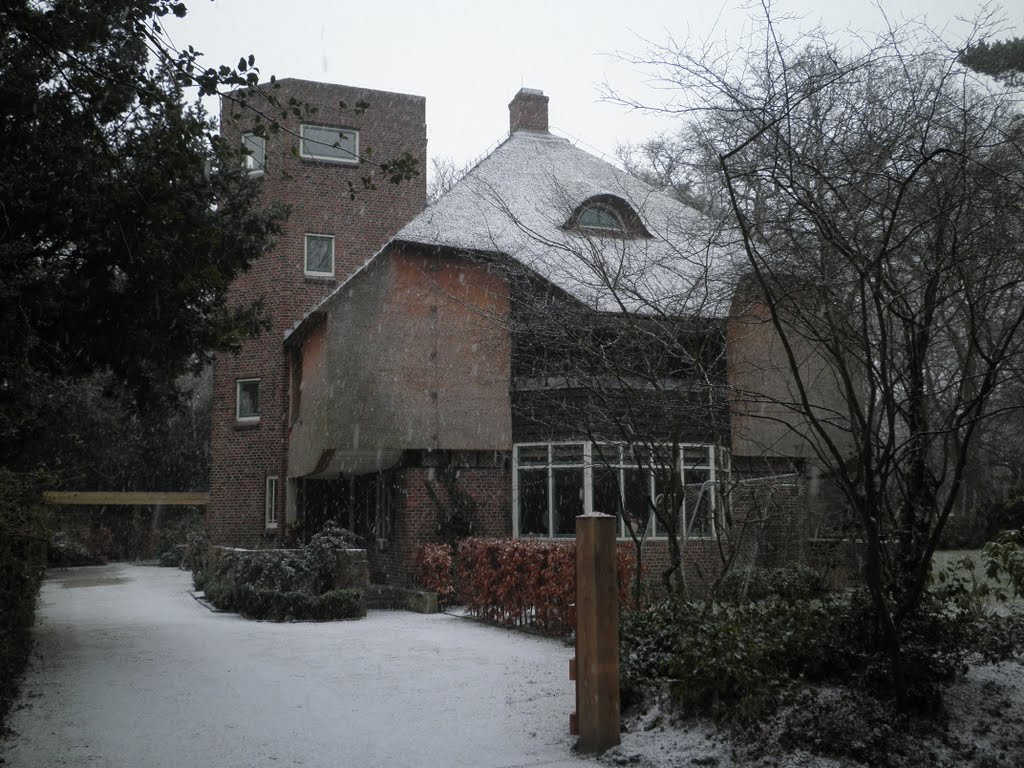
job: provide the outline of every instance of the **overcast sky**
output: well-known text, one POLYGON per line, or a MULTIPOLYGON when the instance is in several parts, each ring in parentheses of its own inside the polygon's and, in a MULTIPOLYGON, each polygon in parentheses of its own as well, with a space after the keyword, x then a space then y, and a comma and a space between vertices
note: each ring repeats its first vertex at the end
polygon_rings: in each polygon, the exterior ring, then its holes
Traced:
MULTIPOLYGON (((666 118, 632 112, 601 99, 602 82, 632 98, 656 104, 662 96, 650 87, 651 72, 643 72, 613 55, 618 51, 642 54, 649 44, 674 39, 717 37, 740 41, 749 13, 734 1, 698 0, 506 0, 500 3, 487 0, 375 0, 366 4, 331 0, 191 0, 186 20, 168 25, 176 45, 192 45, 205 53, 208 64, 235 63, 241 55, 255 54, 263 76, 298 77, 426 96, 429 156, 447 156, 460 166, 490 149, 508 133, 508 102, 521 86, 542 89, 550 98, 550 120, 554 131, 578 141, 591 152, 611 156, 617 143, 638 142, 671 125, 666 118)), ((820 21, 829 28, 868 31, 884 28, 883 16, 876 3, 865 0, 790 0, 775 5, 778 12, 804 15, 806 24, 820 21)), ((926 17, 929 24, 955 37, 956 16, 974 16, 976 5, 960 0, 881 0, 886 14, 894 19, 926 17)), ((1017 2, 1004 13, 1008 31, 1024 35, 1024 3, 1017 2)))

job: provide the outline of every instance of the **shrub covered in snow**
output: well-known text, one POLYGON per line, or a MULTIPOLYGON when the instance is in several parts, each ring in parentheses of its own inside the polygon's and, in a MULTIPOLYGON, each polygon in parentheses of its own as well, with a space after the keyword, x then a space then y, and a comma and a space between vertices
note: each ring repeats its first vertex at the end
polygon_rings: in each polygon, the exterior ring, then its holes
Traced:
POLYGON ((1020 658, 1024 648, 1021 615, 990 616, 962 608, 953 593, 962 586, 953 583, 925 595, 921 611, 904 627, 904 667, 914 711, 898 716, 894 702, 894 688, 866 592, 825 595, 814 599, 774 599, 729 603, 667 601, 645 611, 626 614, 622 623, 620 656, 623 704, 627 709, 667 690, 681 715, 712 718, 762 742, 874 763, 887 754, 912 756, 917 748, 901 743, 909 727, 929 731, 942 730, 943 687, 967 670, 968 662, 1020 658))
POLYGON ((330 523, 305 546, 299 549, 251 550, 216 548, 205 558, 193 557, 193 576, 195 588, 204 590, 208 600, 219 608, 236 611, 247 617, 277 621, 294 620, 324 620, 354 618, 365 615, 363 592, 357 588, 338 588, 338 551, 352 548, 357 539, 353 534, 330 523))

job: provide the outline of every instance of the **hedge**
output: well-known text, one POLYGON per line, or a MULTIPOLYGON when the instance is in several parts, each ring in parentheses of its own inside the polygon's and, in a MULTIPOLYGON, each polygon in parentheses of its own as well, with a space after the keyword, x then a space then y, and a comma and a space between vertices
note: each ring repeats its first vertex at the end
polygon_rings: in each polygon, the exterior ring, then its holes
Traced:
POLYGON ((196 555, 205 542, 197 537, 190 539, 188 557, 192 564, 195 587, 204 591, 206 599, 218 608, 239 613, 248 618, 275 621, 307 620, 322 621, 363 617, 366 612, 363 592, 359 589, 335 589, 336 552, 340 549, 350 548, 354 540, 353 535, 331 523, 327 525, 304 548, 288 550, 245 550, 214 548, 205 559, 196 555))
MULTIPOLYGON (((469 612, 478 617, 510 626, 531 626, 549 635, 566 636, 575 630, 575 540, 554 541, 484 538, 468 538, 459 542, 455 556, 448 544, 427 544, 418 546, 414 560, 414 578, 425 588, 438 592, 440 598, 465 604, 469 612)), ((617 560, 620 604, 627 605, 630 597, 629 587, 635 572, 635 559, 629 550, 620 547, 617 560)))
POLYGON ((35 475, 22 475, 0 468, 0 734, 18 690, 18 684, 29 659, 32 641, 31 628, 34 622, 37 597, 46 567, 46 540, 39 500, 44 477, 35 475))
POLYGON ((243 585, 228 587, 208 585, 205 594, 207 599, 219 608, 236 612, 247 618, 280 622, 287 621, 324 621, 359 618, 366 615, 363 591, 358 589, 333 590, 317 595, 296 591, 279 592, 275 590, 243 585))

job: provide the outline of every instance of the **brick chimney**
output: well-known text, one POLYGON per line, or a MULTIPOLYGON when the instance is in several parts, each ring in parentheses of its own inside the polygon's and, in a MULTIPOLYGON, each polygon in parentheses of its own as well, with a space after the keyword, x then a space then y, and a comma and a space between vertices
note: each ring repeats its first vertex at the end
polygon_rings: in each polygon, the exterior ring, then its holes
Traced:
POLYGON ((541 132, 548 132, 548 104, 549 98, 539 89, 521 88, 509 104, 510 120, 510 134, 521 130, 541 132))

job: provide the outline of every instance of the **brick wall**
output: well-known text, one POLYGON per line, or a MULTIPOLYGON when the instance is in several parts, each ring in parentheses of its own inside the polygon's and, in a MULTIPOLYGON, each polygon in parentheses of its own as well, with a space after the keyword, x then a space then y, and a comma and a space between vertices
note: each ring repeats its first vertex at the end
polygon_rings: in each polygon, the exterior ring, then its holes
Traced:
POLYGON ((420 466, 406 467, 396 471, 396 482, 399 487, 392 539, 385 550, 370 553, 371 580, 379 583, 412 584, 410 569, 416 544, 439 541, 437 509, 425 485, 429 481, 443 504, 451 502, 438 476, 441 466, 448 461, 458 462, 457 485, 477 501, 477 513, 473 523, 473 535, 504 537, 511 536, 511 479, 508 454, 503 452, 434 453, 420 466))
MULTIPOLYGON (((425 100, 421 97, 285 78, 274 93, 285 104, 291 96, 318 110, 312 117, 284 119, 280 131, 266 138, 266 171, 260 179, 265 203, 285 203, 291 207, 291 215, 274 247, 232 286, 231 301, 240 305, 262 297, 271 317, 271 328, 259 337, 245 341, 238 355, 219 355, 215 361, 209 520, 212 542, 249 547, 277 543, 285 525, 268 532, 264 525, 264 499, 267 475, 278 475, 276 506, 279 520, 284 521, 287 424, 287 364, 282 344, 285 332, 368 259, 425 205, 425 100), (408 152, 419 159, 423 174, 416 180, 395 187, 376 174, 377 190, 362 190, 362 176, 375 173, 372 164, 340 165, 300 158, 298 151, 299 126, 304 123, 359 130, 360 154, 383 160, 408 152), (304 273, 304 246, 306 233, 335 236, 335 277, 307 277, 304 273), (260 378, 260 422, 240 425, 235 418, 235 380, 242 378, 260 378), (359 100, 371 104, 361 115, 350 110, 359 100), (349 199, 349 183, 357 189, 356 200, 349 199), (351 108, 343 113, 338 106, 342 100, 351 108)), ((231 117, 236 108, 226 102, 222 109, 221 134, 234 142, 255 123, 255 113, 243 108, 239 120, 231 117)))

